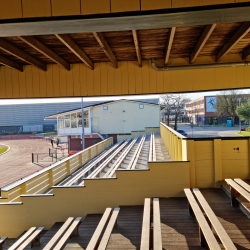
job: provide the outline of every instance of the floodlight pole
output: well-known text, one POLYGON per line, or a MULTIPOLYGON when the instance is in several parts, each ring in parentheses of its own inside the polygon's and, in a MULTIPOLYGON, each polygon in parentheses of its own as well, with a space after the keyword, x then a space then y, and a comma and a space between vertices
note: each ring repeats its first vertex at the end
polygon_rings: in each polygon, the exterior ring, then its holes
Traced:
POLYGON ((85 145, 84 130, 84 113, 83 102, 83 98, 81 98, 81 102, 82 114, 82 147, 83 151, 85 149, 85 145))

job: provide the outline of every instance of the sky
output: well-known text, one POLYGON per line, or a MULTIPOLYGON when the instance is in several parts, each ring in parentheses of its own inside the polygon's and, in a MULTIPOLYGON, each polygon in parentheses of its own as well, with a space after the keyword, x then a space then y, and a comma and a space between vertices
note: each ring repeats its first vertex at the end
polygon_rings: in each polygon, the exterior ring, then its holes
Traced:
MULTIPOLYGON (((47 98, 45 99, 16 99, 4 100, 0 100, 0 105, 23 104, 42 103, 50 103, 71 102, 76 102, 81 101, 81 98, 47 98)), ((106 101, 110 100, 127 99, 145 99, 158 98, 161 96, 159 95, 131 95, 129 96, 122 96, 102 97, 88 97, 84 98, 84 101, 106 101)), ((196 99, 203 96, 216 95, 220 93, 222 91, 209 91, 207 92, 187 93, 186 96, 192 100, 196 99)), ((250 93, 250 89, 245 89, 241 91, 244 93, 250 93)))

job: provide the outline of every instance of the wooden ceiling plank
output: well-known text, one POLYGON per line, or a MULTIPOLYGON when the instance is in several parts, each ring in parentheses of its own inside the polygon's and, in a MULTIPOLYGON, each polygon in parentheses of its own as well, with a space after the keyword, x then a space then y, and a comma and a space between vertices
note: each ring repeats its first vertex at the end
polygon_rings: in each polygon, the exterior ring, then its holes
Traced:
POLYGON ((12 55, 29 63, 44 71, 48 70, 47 69, 47 65, 33 57, 28 54, 22 50, 13 45, 2 38, 0 38, 0 48, 8 53, 12 54, 12 55))
POLYGON ((250 21, 246 22, 236 31, 236 32, 222 48, 218 53, 216 56, 216 61, 218 61, 225 55, 241 40, 250 30, 250 21))
POLYGON ((22 65, 7 58, 1 55, 0 56, 0 63, 4 65, 17 70, 21 72, 23 72, 23 65, 22 65))
POLYGON ((242 54, 242 59, 245 60, 250 56, 250 46, 249 48, 244 50, 242 54))
POLYGON ((79 58, 92 70, 94 69, 94 63, 92 61, 85 53, 74 41, 69 35, 65 34, 56 34, 56 37, 65 45, 79 58))
POLYGON ((115 68, 118 68, 118 64, 116 59, 113 53, 107 43, 101 32, 93 32, 94 35, 97 41, 101 47, 104 51, 104 52, 109 59, 112 63, 115 68))
POLYGON ((176 29, 176 27, 172 27, 169 32, 168 40, 167 43, 166 48, 165 61, 165 65, 167 65, 167 63, 168 63, 171 50, 172 44, 173 42, 176 29))
POLYGON ((54 52, 41 42, 36 38, 32 36, 19 36, 18 38, 20 39, 32 47, 36 50, 48 57, 56 63, 59 64, 65 68, 65 69, 69 71, 70 69, 70 64, 54 52))
POLYGON ((217 24, 210 24, 212 25, 207 25, 204 30, 198 41, 198 42, 195 47, 191 55, 190 60, 190 64, 194 63, 195 60, 205 44, 211 35, 217 24))
POLYGON ((139 67, 142 67, 142 61, 140 47, 139 41, 138 34, 137 30, 132 30, 133 38, 135 46, 137 57, 139 65, 139 67))

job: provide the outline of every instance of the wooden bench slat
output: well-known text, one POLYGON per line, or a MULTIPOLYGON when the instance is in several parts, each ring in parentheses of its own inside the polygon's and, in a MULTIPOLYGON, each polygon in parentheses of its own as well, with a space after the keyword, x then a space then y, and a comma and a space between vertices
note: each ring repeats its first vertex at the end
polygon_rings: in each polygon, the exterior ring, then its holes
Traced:
POLYGON ((0 239, 0 250, 2 250, 2 247, 5 241, 8 237, 3 237, 1 238, 0 239))
POLYGON ((194 188, 193 191, 200 204, 205 212, 211 223, 213 227, 224 246, 226 250, 235 250, 237 249, 230 238, 225 230, 221 224, 211 208, 203 196, 198 188, 194 188))
POLYGON ((149 250, 150 246, 150 211, 151 203, 150 198, 146 198, 144 204, 143 220, 142 227, 141 244, 140 249, 143 250, 149 250))
POLYGON ((210 250, 221 250, 221 249, 210 227, 200 208, 193 195, 190 189, 184 189, 184 191, 191 207, 194 214, 202 231, 210 250))
POLYGON ((250 185, 243 181, 244 180, 238 179, 234 179, 235 183, 236 182, 246 190, 250 193, 250 185))
POLYGON ((46 245, 43 249, 44 250, 48 250, 52 249, 60 238, 62 236, 72 223, 74 219, 74 217, 69 217, 66 221, 60 228, 57 232, 52 238, 46 245))
POLYGON ((101 240, 100 244, 98 248, 98 250, 105 250, 107 245, 112 232, 117 220, 118 215, 120 210, 120 208, 115 208, 113 212, 111 217, 104 234, 101 240))
POLYGON ((249 201, 250 201, 250 194, 244 189, 231 179, 225 179, 225 181, 239 193, 245 198, 249 201))
POLYGON ((112 210, 112 208, 106 208, 106 209, 96 229, 86 249, 87 250, 94 250, 96 248, 97 244, 102 232, 103 232, 105 226, 110 217, 112 210))
POLYGON ((14 250, 19 246, 29 237, 30 237, 30 236, 36 229, 36 227, 31 227, 26 233, 11 246, 8 250, 14 250))
POLYGON ((39 227, 30 237, 23 242, 21 246, 16 249, 21 250, 22 250, 26 248, 34 239, 35 241, 35 238, 39 236, 42 231, 43 231, 44 227, 39 227))
POLYGON ((77 217, 71 225, 66 232, 62 237, 59 242, 58 242, 54 248, 54 250, 58 250, 62 249, 63 246, 66 242, 73 232, 77 227, 81 221, 82 217, 77 217))
POLYGON ((153 249, 156 250, 162 250, 162 243, 161 226, 160 211, 159 200, 158 198, 154 198, 153 201, 153 249))

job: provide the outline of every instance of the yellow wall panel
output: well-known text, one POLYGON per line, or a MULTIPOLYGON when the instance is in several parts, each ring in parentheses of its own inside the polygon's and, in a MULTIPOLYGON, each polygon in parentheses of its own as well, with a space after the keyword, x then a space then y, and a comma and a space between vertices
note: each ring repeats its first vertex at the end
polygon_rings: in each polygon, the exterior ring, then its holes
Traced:
MULTIPOLYGON (((55 97, 53 88, 53 84, 54 84, 52 79, 53 77, 53 65, 47 65, 47 71, 45 72, 46 74, 46 79, 47 93, 47 97, 55 97)), ((72 97, 72 93, 68 91, 67 93, 71 94, 72 97)))
POLYGON ((142 88, 142 93, 149 93, 150 86, 149 77, 149 71, 148 69, 149 65, 149 61, 144 60, 143 62, 142 60, 142 85, 143 83, 142 88))
POLYGON ((101 63, 96 63, 95 66, 93 82, 94 83, 93 88, 94 86, 94 94, 96 95, 100 95, 101 93, 100 89, 101 85, 100 87, 101 79, 100 64, 101 63))
POLYGON ((122 86, 122 88, 121 89, 123 94, 127 94, 129 93, 128 90, 129 87, 128 82, 128 65, 127 61, 122 61, 121 64, 121 76, 122 82, 121 80, 122 86))
POLYGON ((74 88, 74 96, 80 96, 81 91, 80 80, 80 71, 79 64, 72 64, 71 67, 73 76, 74 88))
POLYGON ((156 92, 161 93, 159 92, 163 93, 164 91, 164 72, 158 71, 156 72, 157 76, 156 75, 157 79, 157 87, 156 92))
POLYGON ((67 81, 66 70, 63 70, 60 66, 59 70, 60 86, 60 91, 61 95, 63 95, 67 94, 67 81))
POLYGON ((32 80, 34 84, 33 85, 33 89, 34 97, 41 97, 40 94, 40 85, 39 70, 37 67, 32 66, 32 80))
POLYGON ((19 78, 19 94, 20 94, 19 98, 25 98, 26 96, 26 85, 25 72, 18 72, 19 78))
POLYGON ((47 85, 46 76, 46 72, 39 70, 40 87, 40 96, 43 97, 47 97, 47 85))
POLYGON ((81 0, 81 14, 84 15, 96 14, 105 13, 110 13, 110 0, 90 0, 92 1, 86 0, 81 0))
POLYGON ((61 96, 60 93, 60 80, 59 76, 60 76, 59 72, 59 68, 60 66, 56 64, 53 64, 52 67, 52 72, 53 88, 53 93, 55 97, 57 97, 61 96))
POLYGON ((125 0, 127 1, 121 0, 111 0, 111 12, 123 12, 136 11, 140 11, 140 0, 125 0))
POLYGON ((108 93, 108 79, 107 68, 107 64, 100 64, 100 71, 101 77, 100 90, 102 94, 103 92, 103 95, 107 95, 108 93))
POLYGON ((11 71, 12 75, 12 81, 13 93, 13 97, 15 98, 19 98, 20 95, 19 90, 19 76, 18 74, 19 72, 15 70, 14 69, 12 73, 11 71))
POLYGON ((143 93, 143 86, 142 71, 142 67, 135 66, 135 74, 136 90, 136 94, 140 94, 143 93))
POLYGON ((86 72, 87 76, 86 80, 87 78, 87 86, 86 86, 87 88, 88 96, 94 96, 94 71, 92 70, 88 70, 87 68, 86 72))
POLYGON ((75 15, 79 15, 81 14, 80 5, 80 0, 51 0, 52 10, 52 16, 60 16, 75 15))
POLYGON ((78 65, 80 66, 80 80, 81 92, 81 96, 86 96, 88 95, 87 82, 87 73, 86 73, 88 69, 87 68, 85 65, 86 64, 82 64, 78 65))
POLYGON ((67 87, 67 94, 71 96, 74 96, 74 85, 73 74, 72 72, 74 71, 70 70, 72 71, 66 71, 67 87))
POLYGON ((235 3, 235 0, 203 0, 203 4, 205 5, 209 5, 224 4, 231 3, 235 3))
POLYGON ((149 67, 149 90, 151 93, 155 93, 157 89, 157 71, 156 71, 151 67, 149 67))
POLYGON ((155 1, 149 0, 141 0, 141 9, 142 11, 147 10, 163 9, 167 9, 172 7, 172 1, 170 0, 153 0, 155 1))
POLYGON ((137 62, 132 61, 128 61, 128 86, 129 84, 128 89, 128 93, 130 94, 134 94, 136 93, 136 89, 135 72, 135 67, 137 67, 137 62))
POLYGON ((115 95, 121 95, 122 93, 121 89, 122 89, 121 69, 121 62, 118 62, 118 68, 116 69, 114 69, 115 75, 115 95))
POLYGON ((179 8, 186 7, 186 0, 172 0, 172 8, 179 8))
POLYGON ((18 18, 22 18, 22 4, 21 0, 0 0, 0 19, 9 19, 18 18))
POLYGON ((51 5, 50 0, 22 0, 23 15, 24 19, 26 17, 46 17, 51 16, 51 5))
POLYGON ((4 99, 5 97, 6 99, 6 93, 5 78, 5 67, 0 67, 0 98, 4 99))
POLYGON ((108 64, 107 62, 107 66, 108 80, 108 95, 114 95, 115 93, 115 71, 113 70, 113 66, 111 62, 109 62, 108 64))
POLYGON ((12 69, 8 67, 5 67, 5 72, 6 80, 5 84, 6 90, 6 97, 9 98, 12 96, 13 96, 12 78, 12 77, 11 73, 12 69))
POLYGON ((236 68, 236 84, 238 88, 244 88, 245 78, 245 68, 239 67, 241 68, 236 68))
MULTIPOLYGON (((34 97, 33 86, 32 68, 32 66, 25 66, 25 71, 24 69, 25 74, 26 88, 26 92, 27 98, 31 98, 34 97)), ((52 84, 51 86, 53 86, 52 84)))

